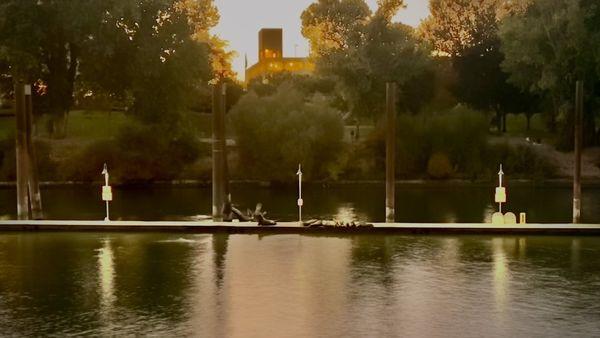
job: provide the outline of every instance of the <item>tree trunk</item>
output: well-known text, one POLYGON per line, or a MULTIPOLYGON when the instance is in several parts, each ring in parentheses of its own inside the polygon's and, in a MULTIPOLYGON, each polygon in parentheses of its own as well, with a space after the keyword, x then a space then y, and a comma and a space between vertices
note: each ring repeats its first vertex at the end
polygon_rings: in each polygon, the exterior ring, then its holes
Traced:
POLYGON ((553 108, 551 112, 550 118, 549 125, 550 132, 555 133, 557 129, 556 120, 556 116, 558 115, 559 111, 559 99, 555 96, 557 95, 553 95, 552 100, 553 104, 553 108))
POLYGON ((66 131, 67 115, 73 104, 73 98, 74 84, 77 74, 79 51, 77 46, 71 42, 64 45, 59 45, 52 49, 48 56, 48 68, 49 74, 47 80, 48 112, 51 116, 51 125, 50 130, 52 138, 62 138, 66 137, 66 131))
POLYGON ((498 107, 495 108, 496 116, 496 126, 499 133, 502 132, 502 116, 501 112, 498 107))

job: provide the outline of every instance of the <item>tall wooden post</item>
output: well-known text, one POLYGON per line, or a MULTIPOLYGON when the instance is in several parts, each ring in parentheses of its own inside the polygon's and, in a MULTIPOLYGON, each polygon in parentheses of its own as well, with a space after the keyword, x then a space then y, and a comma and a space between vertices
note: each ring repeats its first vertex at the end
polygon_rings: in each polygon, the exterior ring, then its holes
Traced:
POLYGON ((29 179, 28 184, 28 192, 31 211, 31 215, 34 219, 39 220, 43 218, 42 205, 42 201, 39 184, 39 177, 37 167, 37 159, 33 137, 33 109, 31 85, 25 85, 26 125, 26 137, 27 147, 29 179))
POLYGON ((212 111, 213 115, 213 138, 212 142, 213 160, 212 187, 212 211, 213 221, 223 221, 223 207, 225 200, 225 183, 224 160, 223 161, 224 153, 225 136, 224 133, 224 116, 223 107, 221 103, 223 95, 222 94, 222 84, 218 83, 213 88, 213 107, 212 111))
POLYGON ((223 136, 221 140, 220 140, 223 151, 223 155, 222 159, 223 163, 223 177, 224 185, 223 189, 224 193, 224 203, 228 198, 230 192, 229 185, 229 176, 228 157, 226 139, 226 126, 227 102, 227 84, 223 82, 221 93, 221 110, 222 112, 220 120, 221 132, 223 136))
POLYGON ((387 83, 386 88, 386 222, 391 223, 395 221, 395 164, 396 122, 396 83, 387 83))
POLYGON ((578 225, 581 221, 581 168, 582 146, 583 113, 584 95, 584 85, 583 81, 577 81, 576 86, 576 96, 574 124, 574 138, 575 136, 574 145, 575 165, 573 187, 573 223, 578 225))
POLYGON ((16 154, 17 204, 17 216, 19 220, 25 220, 29 219, 28 180, 29 182, 28 175, 29 171, 28 168, 27 143, 27 117, 26 119, 25 89, 23 83, 16 80, 14 89, 15 101, 16 127, 16 154))

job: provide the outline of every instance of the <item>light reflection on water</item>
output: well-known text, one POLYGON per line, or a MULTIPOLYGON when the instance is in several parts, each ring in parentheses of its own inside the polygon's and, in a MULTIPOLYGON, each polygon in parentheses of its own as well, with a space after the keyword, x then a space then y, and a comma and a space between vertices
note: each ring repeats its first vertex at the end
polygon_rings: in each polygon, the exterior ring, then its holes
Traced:
POLYGON ((523 336, 594 336, 600 328, 600 238, 584 237, 370 236, 342 236, 336 237, 285 235, 270 236, 240 235, 8 233, 0 235, 0 332, 4 335, 57 335, 78 334, 101 335, 188 335, 221 337, 396 336, 456 336, 465 337, 498 336, 508 337, 523 336))

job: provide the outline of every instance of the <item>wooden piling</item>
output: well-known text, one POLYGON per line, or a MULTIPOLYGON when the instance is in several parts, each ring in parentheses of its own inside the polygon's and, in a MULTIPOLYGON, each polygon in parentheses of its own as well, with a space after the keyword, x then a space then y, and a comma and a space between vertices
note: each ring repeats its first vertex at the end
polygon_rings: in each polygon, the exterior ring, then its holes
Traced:
POLYGON ((387 83, 386 88, 386 222, 391 223, 395 221, 395 164, 396 122, 396 90, 397 88, 395 83, 387 83))
POLYGON ((28 176, 29 172, 28 167, 27 144, 27 123, 25 97, 25 89, 23 83, 16 80, 14 89, 15 103, 16 127, 16 169, 17 191, 17 216, 19 220, 26 220, 30 219, 28 193, 28 176))
POLYGON ((225 137, 224 132, 224 115, 222 103, 222 85, 220 82, 213 86, 213 100, 212 104, 213 124, 213 134, 212 147, 213 157, 212 188, 212 215, 214 221, 223 221, 223 207, 225 200, 225 183, 224 162, 223 158, 224 154, 225 137))
POLYGON ((581 221, 581 167, 582 147, 583 117, 584 85, 583 81, 577 81, 576 86, 576 93, 574 121, 574 155, 575 159, 573 187, 573 223, 578 225, 581 221))
POLYGON ((227 102, 227 84, 223 82, 221 93, 221 109, 222 113, 219 120, 221 131, 222 139, 220 140, 223 151, 222 162, 223 160, 223 182, 224 186, 223 188, 224 198, 224 202, 226 201, 230 192, 229 185, 229 177, 228 156, 226 140, 226 126, 227 102))
POLYGON ((33 137, 33 114, 32 93, 30 85, 25 85, 24 89, 25 93, 26 137, 26 148, 28 161, 28 192, 31 214, 32 219, 40 220, 43 219, 42 205, 42 201, 39 184, 39 177, 37 167, 37 159, 33 137))

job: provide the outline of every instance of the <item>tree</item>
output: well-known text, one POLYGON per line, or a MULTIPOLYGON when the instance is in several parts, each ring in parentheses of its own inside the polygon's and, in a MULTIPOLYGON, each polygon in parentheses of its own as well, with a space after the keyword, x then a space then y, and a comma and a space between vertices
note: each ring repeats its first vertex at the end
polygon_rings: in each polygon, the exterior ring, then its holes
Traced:
POLYGON ((82 78, 85 82, 96 83, 100 89, 108 92, 114 96, 130 102, 130 112, 144 122, 162 124, 166 127, 177 127, 179 114, 190 106, 199 87, 206 87, 209 80, 213 77, 210 64, 208 43, 201 39, 201 32, 216 21, 209 15, 203 18, 197 15, 196 11, 205 7, 195 7, 196 1, 152 0, 141 1, 128 0, 116 3, 109 12, 104 13, 103 24, 99 27, 97 48, 91 49, 82 67, 85 71, 82 78))
POLYGON ((207 82, 212 78, 209 52, 214 49, 214 64, 221 64, 220 74, 230 75, 230 65, 226 61, 232 56, 223 50, 223 43, 211 37, 208 31, 218 22, 219 16, 212 0, 109 0, 105 1, 87 0, 74 1, 62 0, 6 0, 0 6, 0 64, 9 64, 9 72, 15 78, 36 84, 36 110, 55 116, 54 131, 57 136, 64 134, 64 119, 74 103, 73 95, 75 88, 86 95, 105 94, 131 108, 132 113, 148 122, 177 121, 176 116, 168 113, 180 111, 199 88, 207 87, 207 82))
POLYGON ((82 52, 89 45, 94 43, 92 32, 101 22, 103 13, 107 8, 108 2, 87 0, 76 1, 58 0, 5 0, 0 6, 0 61, 9 65, 9 72, 12 78, 36 84, 36 101, 38 109, 50 114, 55 117, 54 131, 60 136, 64 131, 63 121, 73 102, 73 90, 82 52))
POLYGON ((498 21, 497 15, 499 6, 503 0, 480 0, 476 1, 466 0, 430 0, 430 16, 422 22, 419 31, 420 36, 431 44, 435 51, 451 57, 461 56, 472 47, 486 44, 496 38, 497 25, 498 21))
POLYGON ((240 157, 240 168, 245 168, 244 176, 282 182, 288 181, 292 178, 300 162, 307 179, 335 178, 337 171, 336 164, 343 148, 344 128, 340 112, 333 108, 325 96, 318 94, 308 97, 289 82, 285 82, 271 95, 261 97, 252 91, 243 97, 233 109, 231 115, 240 157))
MULTIPOLYGON (((381 115, 385 99, 385 82, 397 82, 400 88, 400 106, 404 112, 412 108, 418 109, 419 104, 414 104, 417 100, 410 101, 416 96, 409 96, 413 83, 426 76, 430 65, 429 50, 419 43, 411 27, 398 23, 391 22, 391 18, 403 5, 403 1, 379 1, 379 9, 374 13, 370 12, 364 1, 342 1, 320 0, 310 6, 303 14, 303 32, 312 44, 316 62, 317 74, 334 79, 339 84, 337 89, 352 113, 356 116, 374 118, 381 115)), ((425 89, 424 93, 432 92, 425 89)))
MULTIPOLYGON (((457 80, 453 85, 452 91, 460 100, 476 109, 496 111, 496 119, 498 130, 506 131, 505 117, 506 113, 523 113, 532 111, 532 104, 538 102, 527 93, 507 82, 508 76, 502 69, 500 65, 504 58, 500 50, 500 41, 498 37, 498 28, 503 16, 508 15, 521 9, 522 3, 514 3, 504 0, 482 0, 478 1, 462 0, 432 0, 430 4, 431 14, 422 24, 419 30, 420 36, 431 44, 440 58, 449 57, 452 61, 453 68, 457 75, 457 80)), ((531 114, 526 114, 529 120, 531 114)))
POLYGON ((309 40, 311 48, 311 55, 316 56, 321 56, 333 51, 344 49, 356 44, 360 37, 365 24, 369 19, 371 12, 367 4, 362 0, 319 0, 308 7, 301 15, 302 23, 302 34, 309 40))
POLYGON ((554 107, 553 122, 555 115, 563 129, 559 136, 559 146, 565 148, 572 145, 572 114, 574 103, 574 89, 576 80, 585 80, 587 89, 585 122, 586 143, 593 142, 595 130, 594 97, 598 81, 595 73, 598 69, 598 49, 590 48, 590 44, 599 28, 594 23, 599 14, 598 4, 592 1, 546 0, 536 0, 523 12, 507 17, 501 27, 500 34, 505 59, 502 65, 504 70, 510 73, 510 81, 535 93, 551 97, 554 107))

